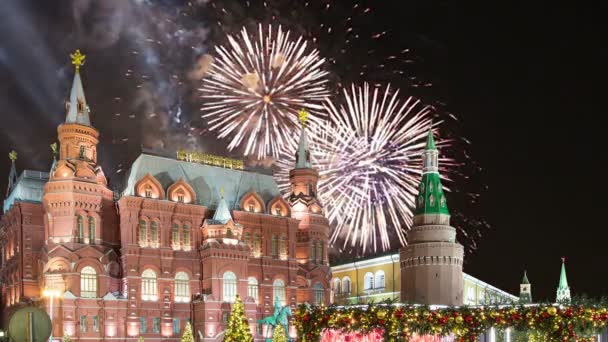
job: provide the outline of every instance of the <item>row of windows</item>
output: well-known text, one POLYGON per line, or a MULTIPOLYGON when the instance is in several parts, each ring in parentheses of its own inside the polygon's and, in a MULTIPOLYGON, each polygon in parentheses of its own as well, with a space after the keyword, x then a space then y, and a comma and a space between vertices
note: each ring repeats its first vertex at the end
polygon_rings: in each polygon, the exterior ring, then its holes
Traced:
MULTIPOLYGON (((81 297, 88 298, 97 298, 97 274, 94 268, 86 265, 80 272, 81 297)), ((157 275, 153 270, 147 269, 142 273, 141 283, 142 293, 142 300, 151 301, 155 301, 158 299, 157 280, 157 275)), ((174 279, 174 297, 175 302, 189 302, 190 298, 189 275, 184 272, 177 272, 174 279)))
MULTIPOLYGON (((158 222, 154 221, 150 221, 150 226, 148 229, 148 223, 144 220, 140 220, 139 225, 139 241, 141 246, 150 246, 155 247, 159 245, 159 231, 158 222)), ((185 224, 182 226, 181 235, 180 232, 180 226, 175 223, 172 225, 171 236, 171 243, 174 248, 178 248, 180 244, 185 247, 190 245, 190 229, 189 225, 185 224)))
MULTIPOLYGON (((80 315, 80 330, 82 333, 86 333, 88 328, 88 318, 86 315, 82 315, 81 317, 80 315)), ((100 329, 99 318, 98 316, 92 316, 92 331, 95 332, 99 332, 100 329)))
POLYGON ((313 262, 317 262, 322 263, 324 259, 324 242, 321 240, 313 240, 311 241, 310 252, 310 260, 313 262))
MULTIPOLYGON (((222 301, 232 303, 236 300, 237 288, 237 277, 232 271, 228 271, 223 274, 222 281, 222 301)), ((285 284, 283 280, 277 279, 273 282, 273 301, 277 299, 284 305, 286 302, 286 295, 285 284)), ((248 277, 248 295, 254 299, 256 303, 259 303, 259 288, 257 279, 254 277, 248 277)))
POLYGON ((335 294, 350 294, 351 292, 351 281, 349 277, 344 277, 341 282, 340 278, 335 278, 332 282, 332 288, 335 294))
POLYGON ((385 275, 384 271, 380 270, 375 273, 375 277, 371 272, 367 272, 364 276, 364 290, 379 289, 381 289, 385 288, 385 275))
MULTIPOLYGON (((88 236, 90 243, 94 242, 95 238, 95 233, 96 227, 95 218, 91 216, 88 216, 87 221, 88 236)), ((78 216, 77 219, 77 235, 80 242, 84 242, 83 241, 85 237, 85 229, 84 225, 85 219, 83 216, 78 216)))
MULTIPOLYGON (((147 333, 149 332, 148 325, 148 317, 140 317, 139 320, 140 321, 139 330, 140 334, 147 333)), ((161 317, 153 317, 152 320, 151 332, 156 334, 160 333, 160 327, 161 317)), ((180 334, 181 327, 179 318, 173 318, 172 327, 173 325, 173 333, 176 335, 180 334)), ((186 322, 189 322, 189 319, 186 319, 186 322)))
MULTIPOLYGON (((288 253, 287 248, 287 237, 284 235, 279 235, 273 234, 271 238, 271 256, 275 258, 287 258, 288 253)), ((245 232, 243 238, 244 243, 250 247, 251 253, 253 256, 258 257, 261 255, 261 238, 260 234, 254 233, 252 239, 252 234, 248 232, 245 232)))

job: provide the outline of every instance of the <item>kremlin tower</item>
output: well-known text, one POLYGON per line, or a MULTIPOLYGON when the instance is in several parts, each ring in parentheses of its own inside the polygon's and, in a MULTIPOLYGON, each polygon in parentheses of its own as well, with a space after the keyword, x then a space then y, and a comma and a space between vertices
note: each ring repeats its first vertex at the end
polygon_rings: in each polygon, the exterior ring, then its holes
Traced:
POLYGON ((438 151, 435 144, 432 131, 429 131, 426 146, 423 155, 423 172, 416 203, 413 228, 408 233, 408 245, 400 250, 401 276, 401 301, 408 303, 435 305, 446 305, 455 306, 463 304, 463 265, 464 249, 456 240, 456 229, 450 226, 450 216, 445 196, 440 179, 438 164, 438 151))
POLYGON ((562 263, 559 282, 556 295, 556 303, 565 304, 569 304, 571 300, 570 288, 569 288, 566 274, 565 263, 565 257, 562 257, 562 263))
POLYGON ((531 286, 531 285, 528 279, 526 271, 524 271, 524 275, 522 281, 520 285, 520 293, 519 298, 521 303, 525 304, 528 303, 532 303, 531 286))

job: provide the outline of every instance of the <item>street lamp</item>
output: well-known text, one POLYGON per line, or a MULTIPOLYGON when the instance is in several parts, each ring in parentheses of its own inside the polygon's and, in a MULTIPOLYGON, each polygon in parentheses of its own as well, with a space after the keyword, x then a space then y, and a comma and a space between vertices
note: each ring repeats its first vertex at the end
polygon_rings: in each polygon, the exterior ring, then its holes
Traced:
POLYGON ((43 296, 45 297, 49 297, 50 299, 50 313, 49 315, 51 323, 51 333, 49 338, 49 342, 52 342, 53 336, 52 332, 53 328, 53 299, 56 297, 60 297, 61 293, 58 290, 54 289, 47 289, 43 290, 43 296))

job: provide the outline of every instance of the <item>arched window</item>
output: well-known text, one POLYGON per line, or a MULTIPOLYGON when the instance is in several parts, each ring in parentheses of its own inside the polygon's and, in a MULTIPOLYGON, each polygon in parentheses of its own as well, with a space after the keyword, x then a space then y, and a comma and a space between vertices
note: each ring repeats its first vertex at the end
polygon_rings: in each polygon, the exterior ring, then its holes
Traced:
POLYGON ((183 227, 183 237, 182 242, 184 246, 185 247, 190 245, 190 233, 189 226, 186 224, 184 224, 183 227))
POLYGON ((351 293, 351 281, 349 277, 344 277, 342 280, 342 293, 349 294, 351 293))
POLYGON ((175 302, 189 302, 190 300, 189 277, 187 273, 183 272, 177 272, 175 278, 175 302))
POLYGON ((81 144, 79 151, 79 157, 80 159, 84 159, 85 157, 85 146, 82 146, 81 144))
POLYGON ((185 201, 185 195, 183 190, 181 189, 180 189, 176 192, 177 196, 177 201, 181 203, 184 203, 185 201))
POLYGON ((150 184, 146 184, 144 188, 144 196, 147 198, 151 198, 152 196, 152 186, 150 184))
POLYGON ((78 216, 77 219, 77 231, 78 237, 80 240, 81 242, 84 238, 84 221, 82 216, 78 216))
POLYGON ((248 280, 248 296, 254 298, 256 304, 257 302, 258 304, 258 282, 256 278, 254 277, 249 277, 248 280))
POLYGON ((158 224, 156 221, 152 221, 151 224, 150 239, 152 246, 155 246, 158 242, 158 224))
POLYGON ((96 272, 94 268, 90 266, 86 266, 81 270, 80 275, 80 287, 81 297, 88 298, 97 298, 97 276, 96 272))
POLYGON ((273 283, 273 304, 277 299, 279 300, 281 305, 285 305, 286 301, 285 284, 282 279, 276 279, 273 283))
POLYGON ((318 241, 317 242, 317 253, 316 257, 320 264, 321 263, 323 262, 323 242, 324 241, 320 240, 318 241))
POLYGON ((145 246, 147 243, 147 224, 145 220, 140 220, 139 225, 139 237, 140 245, 145 246))
POLYGON ((271 251, 271 255, 276 258, 278 255, 278 240, 277 235, 273 234, 272 235, 272 241, 271 239, 272 244, 271 247, 272 247, 271 251))
POLYGON ((278 205, 275 208, 275 215, 280 216, 282 216, 282 207, 278 205))
POLYGON ((333 281, 332 286, 333 284, 333 289, 335 294, 341 294, 342 291, 341 282, 339 278, 335 278, 333 281))
POLYGON ((142 300, 147 301, 155 301, 158 299, 157 290, 157 276, 155 272, 150 269, 146 269, 142 274, 141 280, 142 284, 142 300))
POLYGON ((226 302, 232 303, 236 300, 237 277, 232 271, 228 271, 223 274, 223 301, 226 302))
POLYGON ((90 215, 88 219, 89 231, 89 239, 90 243, 94 243, 95 239, 95 231, 96 229, 95 218, 91 216, 90 215))
POLYGON ((371 272, 367 272, 364 276, 364 289, 366 290, 370 290, 374 288, 374 276, 371 272))
POLYGON ((281 235, 280 237, 279 244, 279 252, 281 256, 281 258, 286 258, 288 253, 287 252, 287 248, 286 237, 285 235, 281 235))
POLYGON ((310 259, 312 262, 316 261, 316 243, 313 239, 311 242, 310 259))
POLYGON ((254 242, 253 244, 254 256, 259 256, 261 253, 261 241, 260 234, 256 234, 258 233, 254 234, 254 242))
POLYGON ((245 233, 244 234, 244 242, 248 247, 249 245, 250 250, 250 254, 253 254, 253 246, 251 238, 251 233, 247 232, 245 233))
POLYGON ((385 288, 385 274, 383 270, 380 270, 376 272, 375 277, 375 284, 374 282, 375 288, 381 289, 385 288))
POLYGON ((321 283, 317 283, 314 287, 313 289, 314 295, 314 305, 320 305, 324 303, 324 289, 322 284, 321 283))
POLYGON ((248 211, 250 212, 254 212, 255 210, 255 203, 253 201, 249 201, 251 202, 248 202, 248 211))
POLYGON ((174 248, 179 248, 179 242, 180 244, 179 235, 179 225, 175 223, 174 223, 172 227, 172 244, 174 248))

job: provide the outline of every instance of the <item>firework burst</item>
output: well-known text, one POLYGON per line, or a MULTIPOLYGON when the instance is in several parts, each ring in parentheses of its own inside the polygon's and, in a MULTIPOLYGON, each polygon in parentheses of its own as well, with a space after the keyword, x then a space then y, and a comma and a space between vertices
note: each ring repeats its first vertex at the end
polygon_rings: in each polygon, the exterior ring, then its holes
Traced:
POLYGON ((322 103, 329 93, 325 87, 327 72, 321 69, 325 60, 319 57, 319 52, 315 49, 309 49, 306 41, 301 37, 291 41, 289 31, 285 32, 279 26, 276 30, 270 25, 265 29, 260 25, 256 36, 251 36, 244 27, 238 37, 228 36, 228 46, 216 46, 216 55, 210 70, 200 89, 204 103, 201 109, 205 113, 201 116, 209 121, 209 130, 219 132, 218 136, 222 138, 230 136, 229 151, 242 146, 245 155, 256 154, 259 159, 268 156, 277 157, 282 146, 290 143, 294 134, 297 130, 297 113, 302 107, 310 111, 312 123, 318 119, 323 108, 322 103))
MULTIPOLYGON (((319 194, 326 209, 326 214, 334 228, 330 241, 342 249, 351 248, 360 248, 362 253, 390 250, 406 244, 405 233, 412 223, 414 201, 422 169, 421 158, 428 130, 440 124, 432 121, 433 109, 412 97, 400 98, 398 90, 392 92, 389 85, 382 91, 365 84, 361 87, 352 86, 350 90, 343 89, 343 103, 336 105, 328 99, 324 105, 329 115, 328 125, 311 125, 309 129, 311 156, 314 166, 320 172, 319 194)), ((285 189, 288 185, 288 171, 293 165, 293 160, 283 160, 278 162, 280 169, 278 176, 281 187, 285 189)), ((450 160, 444 160, 443 166, 450 165, 450 160)), ((291 151, 285 155, 291 156, 295 154, 291 151)))

